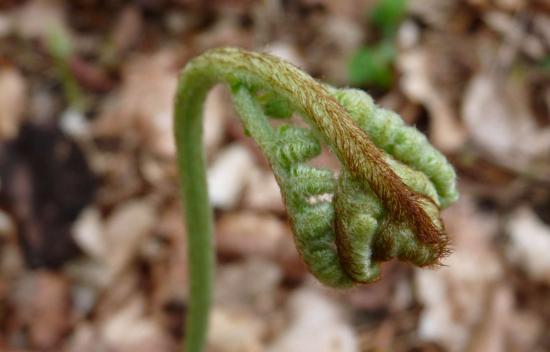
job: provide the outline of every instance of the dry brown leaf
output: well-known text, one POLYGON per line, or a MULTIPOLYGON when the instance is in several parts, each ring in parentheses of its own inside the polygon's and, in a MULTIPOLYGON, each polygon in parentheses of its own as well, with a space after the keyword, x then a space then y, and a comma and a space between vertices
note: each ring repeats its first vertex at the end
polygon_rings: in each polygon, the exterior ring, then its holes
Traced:
POLYGON ((259 168, 250 169, 250 177, 249 184, 247 185, 243 199, 243 206, 246 208, 262 211, 269 211, 279 213, 284 213, 285 209, 281 195, 280 189, 273 173, 259 168))
POLYGON ((71 336, 68 343, 66 347, 67 352, 91 352, 104 351, 108 349, 108 347, 106 343, 99 334, 96 327, 89 323, 80 323, 76 329, 71 336))
POLYGON ((113 350, 119 352, 139 352, 162 351, 172 351, 174 348, 172 340, 162 330, 158 324, 146 315, 147 308, 144 298, 138 294, 132 297, 127 303, 101 325, 101 335, 107 345, 113 350))
POLYGON ((464 351, 470 340, 473 331, 485 314, 485 303, 493 285, 501 279, 502 269, 494 248, 491 242, 496 233, 498 223, 496 216, 489 214, 482 214, 476 209, 471 199, 463 196, 459 202, 452 207, 444 214, 444 218, 448 232, 453 240, 453 252, 444 262, 445 266, 436 270, 416 269, 415 277, 418 299, 424 306, 420 319, 418 330, 420 337, 425 340, 436 341, 446 347, 450 351, 464 351))
POLYGON ((457 10, 458 11, 462 5, 460 0, 449 0, 445 1, 433 0, 410 0, 408 3, 408 12, 422 19, 422 21, 429 24, 431 28, 439 29, 448 28, 456 17, 457 10))
POLYGON ((23 120, 24 114, 24 110, 27 104, 27 92, 26 81, 19 71, 13 68, 0 68, 0 142, 10 139, 15 137, 23 120))
POLYGON ((342 309, 335 301, 322 294, 317 290, 309 288, 304 288, 299 290, 291 296, 287 308, 290 315, 290 323, 286 330, 281 333, 266 350, 270 352, 300 352, 305 351, 328 352, 355 352, 359 351, 357 341, 351 326, 343 317, 342 309))
POLYGON ((211 312, 209 329, 208 344, 211 349, 221 352, 259 352, 264 351, 262 339, 266 329, 266 322, 258 316, 243 311, 233 310, 223 307, 217 306, 211 312))
POLYGON ((230 97, 226 89, 222 86, 217 86, 210 91, 206 99, 203 114, 203 141, 207 157, 211 156, 216 152, 223 140, 225 129, 225 123, 232 113, 230 97))
POLYGON ((23 259, 21 253, 17 237, 16 226, 14 219, 4 211, 0 210, 0 244, 0 267, 0 297, 3 297, 5 293, 4 291, 9 288, 18 277, 24 273, 25 269, 25 264, 23 259))
POLYGON ((524 205, 517 208, 508 220, 507 229, 510 237, 510 241, 507 247, 506 253, 509 260, 523 269, 533 280, 542 281, 550 284, 550 226, 544 223, 537 216, 529 207, 524 205))
POLYGON ((49 350, 56 349, 60 345, 62 339, 69 330, 71 326, 70 311, 70 286, 68 280, 62 275, 56 273, 44 271, 37 271, 39 272, 30 273, 20 278, 17 286, 14 292, 17 311, 18 318, 21 324, 28 327, 30 342, 39 350, 49 350))
POLYGON ((274 216, 267 214, 264 215, 251 212, 242 211, 240 212, 225 214, 217 221, 216 234, 216 246, 219 252, 231 255, 239 255, 243 256, 256 255, 273 258, 278 254, 283 241, 291 239, 292 235, 289 226, 274 216))
POLYGON ((96 133, 100 136, 129 136, 136 135, 139 139, 138 143, 143 142, 155 153, 163 157, 171 158, 175 157, 175 150, 172 123, 173 101, 176 89, 178 75, 175 69, 175 57, 174 52, 166 50, 150 55, 144 55, 137 57, 124 67, 123 79, 118 98, 110 101, 97 121, 95 127, 96 133))
POLYGON ((69 35, 69 31, 63 2, 56 0, 34 0, 25 3, 23 6, 14 11, 14 28, 17 33, 24 38, 31 39, 43 38, 53 28, 60 30, 69 35))
POLYGON ((140 248, 147 236, 151 234, 156 218, 156 210, 154 206, 151 202, 144 200, 131 200, 119 205, 105 222, 104 236, 107 246, 107 250, 104 257, 102 258, 102 262, 107 264, 108 270, 105 275, 113 280, 125 270, 132 260, 138 256, 140 248))
POLYGON ((276 56, 289 62, 293 64, 298 67, 304 67, 305 63, 302 57, 296 47, 290 43, 285 41, 281 41, 277 42, 272 42, 262 50, 272 55, 276 56))
POLYGON ((98 209, 94 207, 90 207, 81 212, 79 217, 74 224, 72 232, 75 240, 79 246, 87 255, 100 261, 105 259, 107 257, 108 245, 105 238, 104 225, 101 215, 98 209))
POLYGON ((250 257, 240 262, 224 265, 219 268, 215 285, 215 304, 224 307, 232 307, 263 312, 267 312, 275 308, 275 297, 274 293, 281 280, 282 277, 280 268, 273 262, 260 257, 250 257))
POLYGON ((513 287, 503 282, 493 289, 485 304, 487 312, 478 328, 474 329, 472 342, 467 350, 471 352, 490 352, 513 351, 531 351, 535 350, 536 342, 543 332, 543 324, 540 317, 530 312, 521 310, 517 305, 513 290, 513 287))
POLYGON ((536 124, 536 120, 529 108, 524 79, 514 77, 506 78, 497 76, 489 72, 480 72, 470 83, 465 94, 462 110, 462 115, 471 137, 481 150, 495 161, 501 164, 520 172, 534 173, 534 162, 538 159, 546 159, 550 150, 550 128, 541 129, 536 124))
POLYGON ((14 221, 10 215, 4 211, 0 209, 0 240, 5 241, 12 235, 15 233, 16 227, 14 221))
POLYGON ((358 47, 360 47, 364 38, 364 34, 359 22, 350 20, 349 17, 341 16, 328 16, 319 28, 319 40, 309 51, 308 57, 319 60, 312 65, 324 72, 324 79, 334 84, 342 85, 349 84, 348 72, 344 68, 348 66, 350 58, 354 55, 358 47), (331 55, 322 54, 330 50, 331 55))
POLYGON ((252 34, 236 25, 237 18, 226 16, 219 19, 214 25, 210 27, 208 31, 204 31, 197 34, 195 38, 196 40, 197 47, 204 49, 222 46, 233 46, 247 48, 252 47, 254 43, 252 34))
POLYGON ((249 181, 252 169, 256 167, 251 153, 243 145, 235 144, 227 147, 219 153, 209 168, 207 177, 209 194, 209 198, 212 205, 224 209, 233 208, 239 200, 242 192, 249 181))
POLYGON ((89 158, 91 167, 95 174, 102 178, 104 182, 101 188, 99 188, 97 196, 97 203, 101 205, 113 206, 137 194, 143 188, 143 181, 140 177, 138 168, 136 164, 137 162, 133 154, 134 149, 125 145, 121 149, 114 152, 95 152, 91 153, 89 158))
POLYGON ((398 65, 403 74, 400 84, 406 95, 412 100, 424 104, 430 113, 430 137, 434 145, 443 150, 449 152, 455 151, 462 146, 465 140, 466 136, 463 126, 458 122, 458 118, 450 101, 442 88, 436 85, 432 77, 433 63, 434 58, 427 48, 421 48, 406 51, 400 54, 398 58, 398 65))
POLYGON ((188 279, 187 246, 187 236, 181 214, 182 210, 177 206, 171 206, 161 214, 158 226, 155 231, 159 239, 166 241, 166 246, 154 257, 148 258, 151 263, 151 277, 153 289, 153 302, 158 312, 168 328, 172 330, 181 331, 181 326, 173 326, 175 318, 171 320, 168 316, 171 312, 166 312, 166 307, 173 307, 174 314, 184 313, 182 312, 187 295, 188 279))
POLYGON ((281 271, 274 263, 261 258, 252 257, 237 263, 221 266, 218 270, 215 286, 215 302, 211 317, 208 342, 213 350, 223 352, 250 351, 264 351, 263 337, 274 319, 274 313, 277 309, 277 287, 281 279, 281 271))
POLYGON ((513 294, 510 288, 503 285, 494 289, 488 302, 487 314, 482 323, 479 329, 476 329, 473 334, 473 340, 468 352, 498 352, 505 351, 506 341, 510 320, 513 319, 513 294))
POLYGON ((127 6, 121 11, 113 29, 112 30, 112 45, 117 54, 124 52, 129 49, 139 41, 143 29, 144 23, 141 12, 134 4, 127 6))

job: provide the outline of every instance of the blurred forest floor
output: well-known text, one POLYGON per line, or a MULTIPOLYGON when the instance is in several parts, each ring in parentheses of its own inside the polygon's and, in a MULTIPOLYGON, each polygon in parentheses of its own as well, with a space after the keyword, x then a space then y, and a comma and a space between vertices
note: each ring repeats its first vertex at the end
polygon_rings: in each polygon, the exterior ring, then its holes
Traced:
MULTIPOLYGON (((386 263, 380 282, 343 292, 325 289, 312 279, 296 253, 278 189, 265 160, 239 125, 225 89, 213 89, 205 111, 205 147, 208 155, 211 198, 215 206, 217 259, 215 305, 211 315, 210 352, 367 351, 550 351, 550 3, 546 0, 428 0, 384 1, 388 8, 369 0, 244 0, 28 1, 0 0, 0 351, 100 351, 113 352, 178 351, 186 307, 185 231, 181 219, 171 122, 173 97, 179 71, 192 56, 213 47, 229 45, 267 51, 291 61, 315 77, 338 86, 352 86, 364 89, 381 105, 399 112, 408 123, 427 133, 432 143, 446 153, 458 171, 461 200, 443 213, 454 250, 440 270, 417 269, 401 262, 386 263)), ((324 165, 334 165, 334 160, 327 156, 324 165)))

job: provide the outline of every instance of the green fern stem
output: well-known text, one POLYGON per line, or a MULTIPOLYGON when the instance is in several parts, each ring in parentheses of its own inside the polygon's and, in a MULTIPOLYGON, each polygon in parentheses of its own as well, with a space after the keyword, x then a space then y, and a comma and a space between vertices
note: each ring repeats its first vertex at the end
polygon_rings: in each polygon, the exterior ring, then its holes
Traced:
POLYGON ((369 96, 360 91, 334 88, 320 83, 290 64, 271 56, 232 48, 210 50, 191 61, 182 72, 178 85, 175 110, 175 129, 182 196, 187 225, 190 280, 190 303, 185 340, 187 352, 203 352, 206 336, 213 278, 214 257, 212 245, 212 213, 208 201, 204 152, 202 146, 202 111, 207 92, 214 84, 224 83, 230 87, 235 107, 245 128, 258 144, 271 165, 282 194, 292 227, 297 248, 312 274, 325 284, 332 287, 348 287, 358 283, 374 282, 380 275, 380 262, 396 257, 421 266, 436 265, 447 252, 447 238, 438 212, 457 199, 454 170, 441 154, 431 146, 423 135, 413 128, 405 126, 399 116, 376 106, 369 96), (321 152, 321 142, 325 143, 343 164, 339 175, 309 166, 307 162, 321 152), (311 128, 296 127, 287 124, 274 129, 268 118, 287 118, 293 113, 299 113, 311 128))

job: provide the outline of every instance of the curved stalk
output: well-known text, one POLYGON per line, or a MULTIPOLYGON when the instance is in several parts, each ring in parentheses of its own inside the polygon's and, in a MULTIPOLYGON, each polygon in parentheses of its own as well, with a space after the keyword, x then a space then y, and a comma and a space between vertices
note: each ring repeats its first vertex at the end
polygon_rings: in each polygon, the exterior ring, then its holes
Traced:
POLYGON ((214 84, 224 83, 231 87, 236 108, 245 126, 267 156, 280 187, 293 229, 298 250, 314 275, 325 284, 336 287, 346 287, 357 283, 374 281, 378 278, 380 261, 395 257, 421 265, 435 265, 447 251, 447 240, 439 214, 440 205, 446 206, 457 198, 454 182, 454 172, 442 155, 436 152, 420 134, 399 123, 400 119, 375 106, 364 93, 351 90, 338 90, 321 84, 292 65, 272 56, 230 48, 211 50, 192 60, 181 73, 177 91, 175 110, 175 129, 182 196, 187 224, 190 279, 190 305, 187 319, 186 352, 203 351, 206 336, 213 278, 214 256, 212 246, 212 212, 208 203, 204 152, 202 146, 202 112, 206 94, 214 84), (327 144, 342 162, 343 170, 337 179, 328 171, 311 168, 304 163, 320 151, 319 139, 327 144), (274 131, 264 114, 269 111, 276 115, 278 110, 294 111, 302 115, 312 130, 285 126, 274 131), (332 192, 335 202, 311 203, 310 196, 332 192), (400 150, 395 143, 403 143, 418 157, 412 158, 400 150), (266 105, 259 104, 262 97, 268 100, 266 105), (269 109, 270 104, 286 109, 269 109))

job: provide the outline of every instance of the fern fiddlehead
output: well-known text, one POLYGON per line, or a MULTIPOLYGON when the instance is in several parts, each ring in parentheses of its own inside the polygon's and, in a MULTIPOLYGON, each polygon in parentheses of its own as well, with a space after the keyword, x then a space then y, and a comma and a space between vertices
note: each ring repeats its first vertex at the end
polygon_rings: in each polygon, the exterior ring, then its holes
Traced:
POLYGON ((245 128, 258 144, 270 163, 281 190, 299 252, 312 273, 323 283, 332 287, 348 287, 358 283, 374 282, 380 275, 380 262, 396 257, 421 266, 436 265, 448 251, 448 241, 438 212, 457 199, 454 170, 442 155, 430 145, 425 137, 414 128, 405 126, 399 116, 376 106, 367 94, 353 89, 338 89, 321 84, 293 66, 272 56, 230 48, 210 50, 191 61, 182 72, 178 86, 175 111, 175 130, 183 200, 188 230, 188 251, 190 270, 190 308, 187 321, 186 352, 203 351, 210 302, 214 260, 212 245, 212 216, 207 197, 204 152, 202 148, 202 108, 208 90, 216 83, 225 83, 230 87, 236 110, 245 128), (307 161, 321 153, 321 143, 325 143, 343 164, 339 175, 307 165, 307 161), (300 114, 311 128, 284 125, 274 129, 269 121, 269 117, 285 119, 294 113, 300 114))

